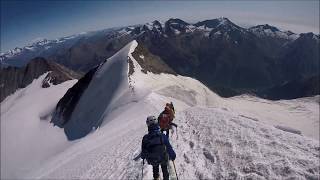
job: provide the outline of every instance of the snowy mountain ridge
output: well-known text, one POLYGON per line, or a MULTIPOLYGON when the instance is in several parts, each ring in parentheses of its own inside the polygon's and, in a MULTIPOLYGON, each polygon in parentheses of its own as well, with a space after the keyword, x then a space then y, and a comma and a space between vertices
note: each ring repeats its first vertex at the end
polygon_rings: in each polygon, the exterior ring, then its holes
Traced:
MULTIPOLYGON (((319 36, 309 33, 301 34, 296 36, 291 32, 285 32, 269 25, 262 25, 251 31, 235 24, 226 18, 220 18, 202 21, 192 24, 176 18, 164 22, 156 21, 140 25, 128 26, 87 33, 57 44, 46 49, 47 45, 39 46, 43 49, 23 52, 9 58, 2 56, 1 67, 12 66, 22 67, 34 57, 43 57, 82 74, 88 71, 113 55, 135 38, 145 50, 158 57, 152 62, 162 66, 158 71, 192 77, 202 82, 213 91, 224 97, 230 97, 246 93, 253 93, 260 97, 270 99, 289 99, 312 96, 319 94, 317 82, 314 80, 319 73, 319 52, 319 36), (296 85, 298 90, 288 96, 283 92, 286 87, 280 86, 285 82, 296 85)), ((47 40, 38 44, 44 44, 47 40)))
MULTIPOLYGON (((6 147, 1 153, 1 178, 80 179, 152 179, 151 165, 142 167, 141 160, 132 160, 140 153, 141 139, 147 130, 145 123, 146 116, 157 115, 162 111, 166 102, 173 102, 177 113, 175 121, 178 125, 171 136, 170 140, 177 154, 176 163, 179 179, 240 179, 244 178, 263 179, 282 179, 287 178, 310 179, 317 179, 319 172, 319 142, 311 135, 305 136, 305 131, 317 131, 319 127, 319 120, 314 117, 319 117, 319 103, 304 99, 298 99, 293 102, 289 101, 270 101, 249 97, 221 98, 197 80, 187 77, 162 73, 158 74, 143 71, 143 66, 133 54, 140 45, 136 41, 132 41, 101 65, 94 72, 91 80, 76 105, 69 120, 64 128, 72 129, 71 135, 79 135, 73 131, 90 131, 88 135, 82 138, 71 142, 66 139, 60 129, 49 124, 50 117, 55 110, 55 106, 63 95, 77 81, 68 81, 62 84, 44 89, 39 88, 45 75, 41 76, 26 88, 8 97, 1 105, 1 147, 6 147), (275 128, 278 118, 288 117, 280 123, 302 131, 302 135, 295 134, 275 128), (310 128, 306 130, 300 127, 297 120, 310 128), (48 93, 57 94, 44 101, 48 93), (36 106, 25 106, 32 100, 36 106), (271 123, 267 121, 276 115, 271 123), (26 128, 19 123, 26 122, 26 128), (141 176, 141 168, 145 169, 141 176), (23 131, 15 132, 17 128, 23 131)), ((138 57, 145 58, 146 54, 141 53, 138 57)), ((314 97, 310 99, 319 99, 319 97, 314 97)))
MULTIPOLYGON (((238 26, 231 22, 228 18, 222 17, 215 19, 202 21, 194 24, 190 24, 183 21, 179 19, 169 19, 168 21, 164 22, 157 20, 141 25, 129 26, 117 31, 121 34, 125 33, 128 34, 132 33, 135 26, 139 27, 140 31, 145 31, 147 30, 166 34, 165 29, 170 27, 174 32, 177 35, 183 32, 194 32, 195 30, 200 31, 211 31, 218 28, 223 28, 226 30, 236 29, 244 31, 250 31, 258 35, 266 35, 278 38, 282 38, 294 40, 300 36, 290 31, 281 31, 277 28, 269 25, 259 25, 246 29, 238 26)), ((86 32, 77 34, 56 39, 50 40, 43 38, 44 39, 39 39, 31 44, 21 48, 17 47, 7 52, 2 52, 0 56, 0 63, 6 59, 14 57, 26 52, 31 51, 39 51, 46 50, 51 48, 57 44, 62 43, 68 40, 88 34, 86 32)))
MULTIPOLYGON (((258 36, 269 36, 274 38, 278 38, 292 40, 298 39, 299 35, 294 33, 290 31, 282 31, 275 27, 271 26, 267 24, 254 26, 247 29, 241 27, 231 22, 228 18, 222 17, 214 19, 202 21, 192 24, 190 24, 179 19, 170 19, 166 22, 153 21, 137 27, 140 30, 134 30, 140 32, 151 31, 154 33, 162 34, 167 37, 170 29, 174 32, 175 36, 183 33, 191 33, 197 31, 204 32, 209 37, 210 31, 214 31, 213 33, 224 31, 228 32, 234 30, 241 31, 242 33, 251 32, 258 36)), ((131 30, 126 33, 132 33, 131 30)))
POLYGON ((295 39, 299 38, 299 35, 294 33, 290 31, 281 31, 277 28, 269 25, 267 24, 263 25, 259 25, 251 27, 248 30, 259 36, 265 36, 276 37, 284 39, 297 40, 295 39))
POLYGON ((60 48, 67 47, 76 42, 76 40, 82 37, 85 37, 87 33, 83 32, 78 34, 72 35, 50 40, 45 38, 41 38, 37 39, 33 42, 21 48, 17 47, 13 49, 6 52, 1 53, 0 58, 0 64, 5 67, 13 64, 10 64, 10 59, 17 59, 21 58, 20 62, 15 62, 16 66, 21 66, 25 65, 25 61, 27 61, 41 55, 43 53, 50 53, 50 51, 55 51, 60 48), (31 59, 25 60, 27 59, 24 59, 29 57, 31 59))

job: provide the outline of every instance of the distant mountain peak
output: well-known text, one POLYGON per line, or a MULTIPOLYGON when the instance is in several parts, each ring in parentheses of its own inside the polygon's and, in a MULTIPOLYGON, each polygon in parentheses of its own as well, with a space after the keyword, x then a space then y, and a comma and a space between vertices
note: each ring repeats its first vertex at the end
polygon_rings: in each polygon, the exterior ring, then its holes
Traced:
POLYGON ((254 26, 248 29, 251 29, 263 31, 266 30, 271 30, 272 32, 281 31, 279 29, 275 27, 268 24, 262 24, 264 25, 260 25, 254 26))
POLYGON ((59 64, 52 61, 49 61, 42 57, 34 57, 26 66, 18 68, 12 67, 8 67, 0 70, 0 73, 3 78, 0 81, 4 86, 0 86, 0 101, 4 100, 6 97, 14 92, 18 89, 23 88, 32 83, 32 81, 45 73, 48 73, 42 83, 42 88, 47 88, 52 85, 56 85, 71 79, 76 79, 81 78, 79 74, 59 64))
POLYGON ((175 23, 180 24, 184 26, 186 26, 190 24, 178 18, 171 18, 165 23, 168 24, 174 24, 175 23))
POLYGON ((304 41, 313 40, 317 42, 318 44, 320 41, 320 35, 314 34, 313 32, 310 32, 306 33, 301 33, 299 39, 299 41, 304 41))
POLYGON ((294 40, 298 38, 299 36, 291 31, 282 31, 280 30, 276 27, 272 26, 268 24, 262 24, 264 25, 259 25, 251 27, 248 30, 258 36, 263 37, 275 37, 281 39, 294 40))
POLYGON ((240 29, 242 28, 238 26, 229 20, 228 18, 224 17, 219 17, 219 18, 207 20, 201 21, 195 24, 194 25, 194 26, 199 27, 203 26, 205 28, 212 28, 229 29, 227 28, 236 29, 240 29))
POLYGON ((48 42, 51 41, 45 38, 38 38, 32 41, 33 46, 34 45, 39 44, 43 44, 48 42))
POLYGON ((284 33, 285 33, 289 36, 296 34, 295 33, 289 30, 288 31, 284 31, 284 33))
POLYGON ((178 35, 182 33, 185 33, 188 25, 190 24, 180 19, 176 18, 172 18, 170 19, 169 20, 165 22, 165 28, 164 26, 165 32, 165 34, 170 36, 171 35, 178 35))
POLYGON ((223 24, 232 23, 228 18, 224 17, 220 17, 216 19, 218 20, 223 24))
POLYGON ((319 35, 317 35, 312 32, 307 32, 309 33, 302 33, 300 34, 302 38, 303 37, 314 38, 319 38, 319 35))
POLYGON ((155 20, 151 23, 154 25, 161 26, 161 25, 160 21, 156 20, 155 20))

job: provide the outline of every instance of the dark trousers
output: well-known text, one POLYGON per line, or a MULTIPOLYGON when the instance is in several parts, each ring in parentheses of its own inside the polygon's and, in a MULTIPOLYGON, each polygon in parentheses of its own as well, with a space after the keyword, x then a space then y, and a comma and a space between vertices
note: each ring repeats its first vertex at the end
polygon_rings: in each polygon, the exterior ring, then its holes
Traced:
MULTIPOLYGON (((167 165, 168 164, 165 163, 161 164, 161 169, 163 173, 163 180, 169 180, 169 174, 168 170, 167 165)), ((160 178, 159 177, 159 165, 155 165, 157 166, 153 166, 153 175, 154 179, 160 178)))

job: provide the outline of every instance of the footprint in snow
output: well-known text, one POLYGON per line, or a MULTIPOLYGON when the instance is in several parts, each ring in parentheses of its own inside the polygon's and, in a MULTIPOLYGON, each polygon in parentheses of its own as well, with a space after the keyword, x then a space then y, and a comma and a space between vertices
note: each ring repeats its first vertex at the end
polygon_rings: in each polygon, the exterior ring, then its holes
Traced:
POLYGON ((190 162, 190 160, 186 154, 184 153, 183 157, 184 157, 185 162, 189 164, 190 162))
POLYGON ((215 163, 215 159, 213 155, 206 149, 204 147, 203 152, 203 153, 206 159, 207 159, 213 163, 215 163))
POLYGON ((191 141, 189 141, 189 145, 192 149, 194 147, 194 143, 191 141))

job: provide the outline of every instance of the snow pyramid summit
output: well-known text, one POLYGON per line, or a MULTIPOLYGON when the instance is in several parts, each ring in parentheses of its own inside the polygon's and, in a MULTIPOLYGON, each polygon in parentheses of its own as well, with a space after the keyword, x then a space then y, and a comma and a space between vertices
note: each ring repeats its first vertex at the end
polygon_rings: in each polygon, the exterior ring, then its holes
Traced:
MULTIPOLYGON (((52 120, 54 124, 64 127, 66 135, 70 139, 76 139, 84 136, 94 129, 100 126, 104 118, 113 106, 114 104, 120 97, 129 92, 128 73, 129 73, 128 56, 133 50, 137 44, 137 41, 132 41, 110 58, 87 74, 86 78, 91 80, 81 86, 86 86, 86 87, 77 103, 73 106, 66 108, 72 108, 72 114, 66 117, 64 113, 66 109, 62 110, 60 106, 63 101, 57 106, 57 110, 52 120)), ((72 89, 70 89, 65 96, 67 98, 71 92, 72 98, 75 97, 72 93, 72 89)), ((79 93, 75 94, 79 96, 79 93)))

